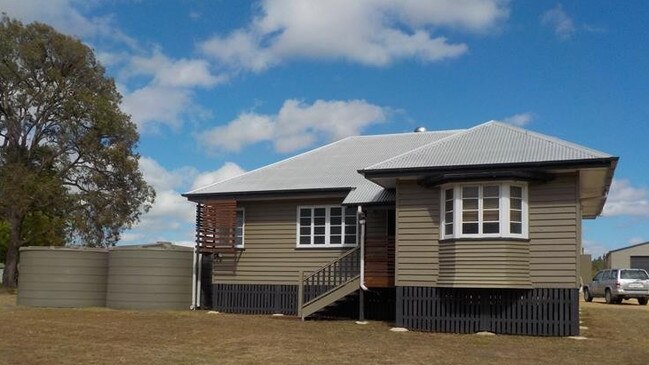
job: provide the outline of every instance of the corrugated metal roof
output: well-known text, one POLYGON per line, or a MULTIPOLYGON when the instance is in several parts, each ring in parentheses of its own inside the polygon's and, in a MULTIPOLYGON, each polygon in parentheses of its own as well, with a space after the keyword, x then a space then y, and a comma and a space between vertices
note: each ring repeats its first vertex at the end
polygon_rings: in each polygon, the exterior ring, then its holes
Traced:
POLYGON ((467 166, 501 164, 545 162, 582 160, 608 158, 612 157, 611 155, 575 144, 556 138, 533 132, 496 121, 492 121, 452 135, 368 167, 364 171, 445 167, 454 166, 467 166))
POLYGON ((389 158, 428 144, 460 132, 456 130, 444 131, 349 137, 276 163, 249 172, 240 176, 191 191, 185 194, 189 196, 208 194, 230 194, 256 192, 267 192, 288 190, 339 189, 352 189, 345 200, 345 204, 393 201, 393 194, 363 177, 358 170, 389 158))

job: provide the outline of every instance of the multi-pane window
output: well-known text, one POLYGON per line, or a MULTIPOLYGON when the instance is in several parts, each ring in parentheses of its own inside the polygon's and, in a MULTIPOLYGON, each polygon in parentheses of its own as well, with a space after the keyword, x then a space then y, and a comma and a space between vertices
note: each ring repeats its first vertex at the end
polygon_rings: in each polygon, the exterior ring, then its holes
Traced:
POLYGON ((522 234, 523 216, 523 190, 521 186, 510 186, 510 227, 510 232, 514 234, 522 234))
POLYGON ((309 207, 298 207, 298 246, 311 247, 356 245, 356 210, 352 207, 330 206, 309 206, 309 207))
POLYGON ((454 189, 445 189, 444 197, 445 205, 445 218, 444 231, 444 235, 452 235, 454 226, 454 189))
POLYGON ((442 238, 452 238, 509 237, 525 238, 527 236, 526 229, 526 185, 506 182, 496 182, 492 183, 450 184, 442 187, 441 235, 442 238))
POLYGON ((236 219, 235 242, 235 247, 240 248, 244 248, 244 239, 245 213, 244 209, 241 208, 236 210, 236 219))

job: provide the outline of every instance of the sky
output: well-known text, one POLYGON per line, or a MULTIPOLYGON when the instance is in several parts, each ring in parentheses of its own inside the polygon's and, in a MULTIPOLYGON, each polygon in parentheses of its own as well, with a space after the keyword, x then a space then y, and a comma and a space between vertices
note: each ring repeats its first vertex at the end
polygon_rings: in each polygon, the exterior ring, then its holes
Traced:
POLYGON ((135 227, 123 233, 122 245, 163 240, 190 244, 194 234, 194 205, 181 196, 183 192, 248 171, 350 135, 410 132, 419 125, 431 130, 467 128, 489 120, 499 120, 597 149, 621 157, 602 218, 584 221, 583 240, 586 251, 597 256, 615 248, 649 240, 649 25, 649 4, 643 1, 612 2, 538 1, 464 0, 357 0, 170 1, 101 0, 0 0, 0 11, 27 23, 39 20, 90 45, 123 96, 122 109, 131 115, 140 132, 140 165, 146 179, 157 191, 157 202, 135 227))

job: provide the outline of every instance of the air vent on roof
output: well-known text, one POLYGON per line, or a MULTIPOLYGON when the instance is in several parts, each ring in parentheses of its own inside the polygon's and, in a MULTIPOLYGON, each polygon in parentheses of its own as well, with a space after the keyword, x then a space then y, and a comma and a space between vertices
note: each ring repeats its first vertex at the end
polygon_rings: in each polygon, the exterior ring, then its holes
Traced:
POLYGON ((416 128, 415 128, 414 132, 416 133, 425 132, 428 130, 425 127, 421 126, 416 128))

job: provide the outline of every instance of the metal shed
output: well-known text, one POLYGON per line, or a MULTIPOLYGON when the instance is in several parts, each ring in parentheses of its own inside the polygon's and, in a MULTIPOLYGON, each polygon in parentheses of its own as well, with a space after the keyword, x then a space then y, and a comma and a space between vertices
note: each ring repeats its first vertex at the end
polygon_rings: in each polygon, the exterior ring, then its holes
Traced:
POLYGON ((642 243, 622 248, 610 251, 606 256, 606 264, 607 268, 635 268, 644 269, 649 272, 649 242, 642 243))
POLYGON ((106 302, 106 288, 108 268, 108 250, 95 248, 43 247, 22 247, 20 251, 20 260, 17 303, 24 306, 39 307, 104 307, 106 302))
POLYGON ((120 309, 190 309, 192 297, 193 248, 178 246, 167 243, 159 243, 148 245, 115 247, 110 250, 109 257, 109 266, 106 307, 120 309))

